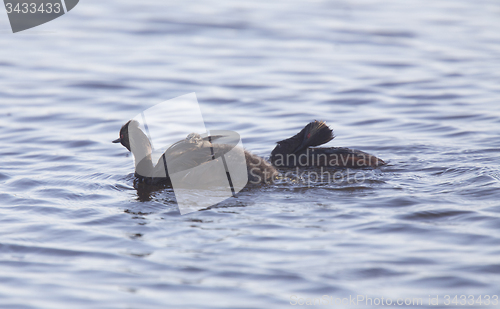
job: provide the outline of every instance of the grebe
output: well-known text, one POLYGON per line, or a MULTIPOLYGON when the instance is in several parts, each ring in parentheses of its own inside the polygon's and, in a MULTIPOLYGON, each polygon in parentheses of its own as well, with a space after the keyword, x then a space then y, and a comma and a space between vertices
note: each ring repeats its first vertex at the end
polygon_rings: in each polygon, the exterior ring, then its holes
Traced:
MULTIPOLYGON (((270 183, 279 173, 277 168, 303 167, 347 167, 351 168, 372 167, 377 167, 386 163, 382 160, 362 151, 339 147, 315 147, 326 143, 334 138, 333 131, 322 121, 313 121, 304 127, 299 133, 292 137, 278 142, 271 154, 270 163, 264 159, 243 149, 246 161, 249 183, 270 183)), ((219 137, 215 136, 202 138, 198 133, 189 134, 187 138, 174 144, 160 157, 155 166, 151 158, 152 149, 149 139, 139 127, 139 122, 130 119, 120 130, 120 137, 112 142, 120 143, 132 153, 136 161, 135 177, 141 182, 148 184, 168 183, 169 180, 165 157, 169 158, 170 165, 182 170, 199 166, 227 153, 231 150, 232 146, 212 142, 219 137), (133 141, 134 149, 131 149, 131 140, 133 141)))

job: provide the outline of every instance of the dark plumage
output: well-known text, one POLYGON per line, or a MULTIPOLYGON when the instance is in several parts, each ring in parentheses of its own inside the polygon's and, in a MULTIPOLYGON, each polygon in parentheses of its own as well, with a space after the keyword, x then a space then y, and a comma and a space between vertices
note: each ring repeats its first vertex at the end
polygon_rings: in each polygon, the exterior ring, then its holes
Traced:
POLYGON ((283 167, 348 167, 352 168, 365 167, 377 167, 386 163, 378 158, 362 151, 339 147, 313 147, 321 145, 330 141, 334 138, 333 131, 322 121, 314 121, 305 126, 300 132, 292 137, 278 142, 271 154, 270 160, 273 165, 278 168, 283 167))

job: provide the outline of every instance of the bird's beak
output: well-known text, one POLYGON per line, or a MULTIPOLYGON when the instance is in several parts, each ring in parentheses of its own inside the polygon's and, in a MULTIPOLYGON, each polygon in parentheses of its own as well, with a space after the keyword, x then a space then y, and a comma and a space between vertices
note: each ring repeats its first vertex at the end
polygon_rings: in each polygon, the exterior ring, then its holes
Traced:
POLYGON ((121 138, 119 138, 117 139, 112 141, 112 143, 120 143, 121 142, 121 138))

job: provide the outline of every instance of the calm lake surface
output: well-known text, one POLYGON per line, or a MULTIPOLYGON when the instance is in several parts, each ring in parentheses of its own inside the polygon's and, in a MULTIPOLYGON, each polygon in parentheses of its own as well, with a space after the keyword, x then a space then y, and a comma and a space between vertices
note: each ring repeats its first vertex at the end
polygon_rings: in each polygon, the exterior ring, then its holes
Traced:
MULTIPOLYGON (((328 295, 332 299, 361 295, 374 298, 422 298, 424 305, 404 306, 419 308, 495 308, 493 295, 500 295, 500 2, 452 0, 254 1, 176 1, 84 0, 69 13, 42 26, 12 35, 6 14, 0 11, 0 308, 291 308, 291 302, 328 295), (313 119, 324 120, 333 128, 337 137, 327 145, 350 147, 372 153, 389 163, 382 168, 361 170, 364 182, 308 183, 300 182, 261 187, 244 191, 216 207, 180 216, 172 188, 151 193, 149 201, 140 198, 133 185, 133 158, 125 148, 111 142, 124 122, 155 104, 193 91, 197 94, 207 128, 238 131, 246 148, 266 157, 278 141, 291 136, 313 119), (474 304, 445 306, 445 296, 466 295, 474 304), (429 299, 439 296, 439 306, 429 306, 429 299)), ((373 308, 362 302, 356 305, 323 304, 320 308, 373 308)))

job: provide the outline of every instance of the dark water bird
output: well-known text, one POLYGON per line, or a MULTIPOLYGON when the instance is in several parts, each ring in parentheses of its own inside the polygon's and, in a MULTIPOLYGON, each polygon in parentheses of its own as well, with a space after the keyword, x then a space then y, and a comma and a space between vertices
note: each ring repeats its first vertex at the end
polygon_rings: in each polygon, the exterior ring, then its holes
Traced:
POLYGON ((313 121, 307 125, 297 134, 287 139, 278 142, 271 154, 270 161, 276 167, 345 167, 352 168, 377 167, 385 164, 384 161, 370 154, 357 150, 341 147, 315 147, 326 143, 334 139, 333 130, 322 121, 313 121))
MULTIPOLYGON (((299 133, 292 137, 279 142, 271 154, 270 163, 264 159, 244 149, 243 151, 246 161, 249 183, 270 183, 279 173, 277 168, 303 167, 375 167, 385 164, 382 160, 362 151, 338 147, 315 147, 326 143, 334 138, 333 131, 322 121, 313 121, 304 127, 299 133)), ((222 136, 208 136, 204 137, 195 133, 189 134, 186 139, 180 141, 169 147, 154 165, 151 157, 152 149, 149 139, 139 127, 139 122, 132 120, 122 126, 119 138, 112 143, 120 143, 133 154, 136 164, 135 175, 139 182, 151 184, 168 183, 170 174, 195 167, 199 167, 215 159, 228 154, 233 146, 217 143, 217 139, 222 136), (167 170, 166 165, 176 170, 167 170)), ((187 182, 195 182, 200 178, 193 174, 194 179, 186 179, 187 182)), ((206 174, 211 173, 207 166, 206 174)))

